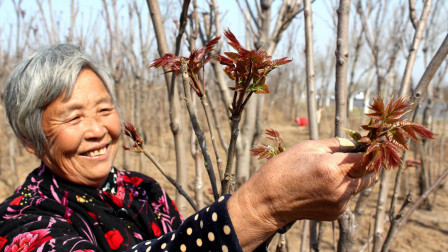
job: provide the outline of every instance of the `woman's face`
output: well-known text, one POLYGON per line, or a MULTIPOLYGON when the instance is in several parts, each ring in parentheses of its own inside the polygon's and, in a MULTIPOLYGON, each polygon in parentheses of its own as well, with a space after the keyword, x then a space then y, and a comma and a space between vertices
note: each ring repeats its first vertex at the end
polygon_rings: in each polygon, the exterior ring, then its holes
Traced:
POLYGON ((112 100, 100 78, 91 69, 82 69, 78 76, 71 97, 64 102, 64 94, 61 95, 45 108, 42 119, 42 127, 49 143, 42 158, 43 161, 53 173, 73 183, 95 187, 100 187, 107 177, 109 173, 118 148, 118 141, 121 131, 120 119, 112 100))

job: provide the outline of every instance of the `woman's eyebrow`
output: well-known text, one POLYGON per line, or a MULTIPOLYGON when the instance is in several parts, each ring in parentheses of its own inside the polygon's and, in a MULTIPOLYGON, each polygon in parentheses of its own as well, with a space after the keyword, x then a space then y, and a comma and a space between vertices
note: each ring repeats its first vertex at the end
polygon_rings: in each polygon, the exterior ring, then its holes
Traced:
POLYGON ((97 105, 103 103, 108 103, 113 104, 113 103, 112 99, 110 95, 106 95, 108 96, 103 96, 101 97, 97 100, 95 105, 97 105))
MULTIPOLYGON (((71 103, 64 109, 64 111, 61 115, 62 117, 66 116, 73 111, 78 110, 83 108, 84 104, 85 103, 75 101, 71 103)), ((112 98, 108 95, 106 96, 102 96, 97 99, 94 104, 95 106, 103 103, 107 103, 113 105, 113 103, 112 98)))

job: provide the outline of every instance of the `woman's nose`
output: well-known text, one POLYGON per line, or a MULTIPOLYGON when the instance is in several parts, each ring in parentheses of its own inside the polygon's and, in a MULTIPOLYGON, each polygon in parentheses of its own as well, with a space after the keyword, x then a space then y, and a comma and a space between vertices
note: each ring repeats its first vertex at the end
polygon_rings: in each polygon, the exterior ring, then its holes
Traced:
POLYGON ((106 135, 107 131, 107 130, 101 119, 98 117, 93 117, 88 120, 86 127, 85 138, 88 139, 92 140, 101 139, 106 135))

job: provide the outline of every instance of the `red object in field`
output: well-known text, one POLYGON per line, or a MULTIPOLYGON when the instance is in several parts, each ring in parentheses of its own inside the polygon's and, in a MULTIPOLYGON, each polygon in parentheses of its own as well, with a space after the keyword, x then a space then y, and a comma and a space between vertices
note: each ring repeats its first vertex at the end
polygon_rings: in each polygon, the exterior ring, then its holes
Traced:
POLYGON ((298 125, 302 127, 307 126, 309 125, 309 121, 308 118, 303 118, 297 117, 296 116, 295 121, 298 125))

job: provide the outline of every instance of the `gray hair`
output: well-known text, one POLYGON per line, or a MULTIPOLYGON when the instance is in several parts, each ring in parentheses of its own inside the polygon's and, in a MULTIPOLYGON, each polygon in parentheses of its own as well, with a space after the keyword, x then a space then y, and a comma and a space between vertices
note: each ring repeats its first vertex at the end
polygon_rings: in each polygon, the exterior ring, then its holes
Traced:
POLYGON ((91 60, 79 46, 67 44, 62 44, 40 49, 27 59, 17 65, 13 71, 9 79, 4 92, 4 102, 7 118, 15 134, 23 144, 31 147, 35 150, 37 157, 42 157, 44 153, 44 147, 48 142, 42 128, 42 117, 45 107, 62 94, 65 94, 64 100, 68 100, 70 97, 79 73, 84 68, 90 69, 96 73, 103 82, 107 91, 110 95, 115 106, 117 105, 114 91, 113 82, 110 76, 102 67, 91 60))

